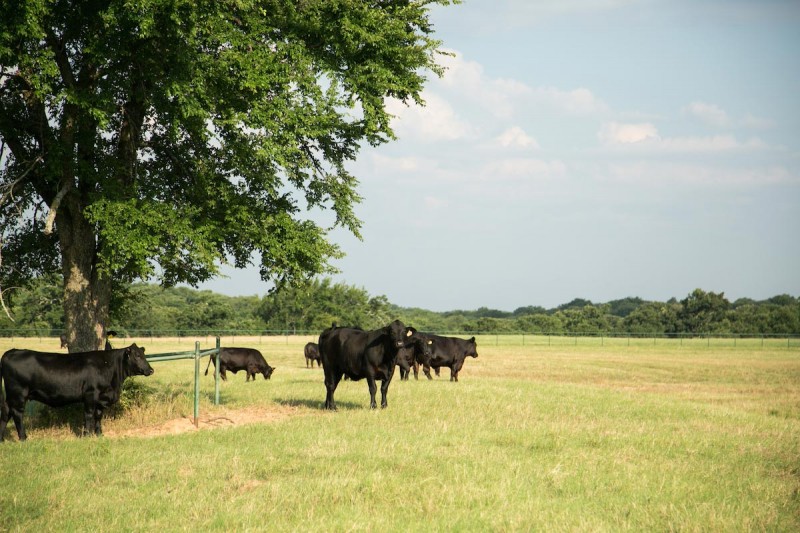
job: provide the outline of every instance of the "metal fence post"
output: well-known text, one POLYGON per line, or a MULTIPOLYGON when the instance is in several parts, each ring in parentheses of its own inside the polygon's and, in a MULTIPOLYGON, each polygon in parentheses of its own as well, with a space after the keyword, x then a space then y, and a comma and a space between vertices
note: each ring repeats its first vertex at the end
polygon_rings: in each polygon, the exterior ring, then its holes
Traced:
POLYGON ((196 340, 195 347, 195 353, 194 357, 195 363, 195 371, 194 394, 194 425, 199 428, 199 386, 200 364, 200 342, 196 340))
POLYGON ((219 405, 220 397, 220 345, 221 343, 219 335, 216 338, 216 351, 217 349, 215 360, 215 405, 219 405))

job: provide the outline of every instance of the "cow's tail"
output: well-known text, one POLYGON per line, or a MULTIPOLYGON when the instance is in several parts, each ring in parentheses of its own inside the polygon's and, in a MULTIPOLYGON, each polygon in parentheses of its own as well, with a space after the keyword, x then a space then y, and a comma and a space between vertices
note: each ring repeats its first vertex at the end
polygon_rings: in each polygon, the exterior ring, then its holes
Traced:
POLYGON ((204 375, 208 375, 208 373, 210 366, 212 360, 214 360, 214 356, 212 353, 209 357, 209 361, 204 375))

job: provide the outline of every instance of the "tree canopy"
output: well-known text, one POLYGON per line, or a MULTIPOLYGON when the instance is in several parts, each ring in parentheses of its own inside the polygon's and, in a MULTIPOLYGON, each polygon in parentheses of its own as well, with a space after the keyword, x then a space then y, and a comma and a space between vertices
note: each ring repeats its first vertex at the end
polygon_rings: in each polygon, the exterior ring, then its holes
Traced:
POLYGON ((429 5, 458 3, 447 0, 268 0, 226 1, 164 0, 76 2, 72 0, 13 0, 0 3, 0 295, 13 298, 13 290, 35 276, 61 272, 65 325, 72 349, 99 348, 108 324, 112 296, 131 281, 155 279, 167 287, 180 282, 195 284, 217 275, 220 262, 243 268, 257 257, 262 278, 278 284, 306 279, 331 270, 330 260, 341 252, 326 236, 337 225, 359 235, 357 179, 346 170, 363 143, 378 145, 393 138, 386 98, 419 103, 427 72, 442 73, 435 60, 440 44, 433 37, 429 5))

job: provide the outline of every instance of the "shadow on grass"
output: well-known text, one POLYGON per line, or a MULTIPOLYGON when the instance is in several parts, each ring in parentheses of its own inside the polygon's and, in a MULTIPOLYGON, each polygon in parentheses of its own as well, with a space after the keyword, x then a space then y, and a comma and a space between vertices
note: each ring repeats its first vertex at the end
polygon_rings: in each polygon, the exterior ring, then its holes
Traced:
MULTIPOLYGON (((54 429, 64 427, 68 427, 71 433, 77 436, 81 436, 85 425, 84 408, 82 403, 77 403, 59 407, 51 407, 37 401, 28 401, 25 410, 23 417, 23 423, 27 432, 39 429, 54 429)), ((14 424, 9 419, 8 432, 6 438, 12 431, 16 437, 16 432, 14 424)))
MULTIPOLYGON (((292 407, 306 407, 312 409, 324 410, 324 398, 305 399, 303 398, 275 398, 275 402, 281 405, 292 407)), ((369 406, 351 402, 341 402, 337 401, 336 403, 338 410, 359 410, 369 406)))
MULTIPOLYGON (((67 426, 75 436, 82 436, 85 423, 83 400, 68 405, 57 407, 52 407, 37 401, 29 400, 26 405, 23 421, 26 430, 43 429, 53 429, 67 426)), ((124 416, 127 411, 149 403, 165 395, 163 391, 140 380, 126 380, 122 388, 119 400, 103 412, 102 422, 124 416)), ((15 436, 16 432, 13 422, 9 419, 7 438, 12 430, 15 436)), ((173 395, 181 394, 173 391, 173 395)))

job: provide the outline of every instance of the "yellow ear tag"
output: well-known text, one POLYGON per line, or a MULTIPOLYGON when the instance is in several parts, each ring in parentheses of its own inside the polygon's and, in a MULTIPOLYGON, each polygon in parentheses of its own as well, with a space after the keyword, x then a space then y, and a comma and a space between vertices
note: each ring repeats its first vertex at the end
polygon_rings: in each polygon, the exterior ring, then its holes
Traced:
POLYGON ((410 331, 411 330, 407 331, 407 337, 408 337, 412 336, 412 332, 410 331))

